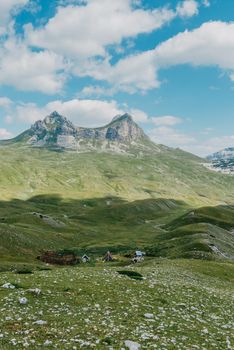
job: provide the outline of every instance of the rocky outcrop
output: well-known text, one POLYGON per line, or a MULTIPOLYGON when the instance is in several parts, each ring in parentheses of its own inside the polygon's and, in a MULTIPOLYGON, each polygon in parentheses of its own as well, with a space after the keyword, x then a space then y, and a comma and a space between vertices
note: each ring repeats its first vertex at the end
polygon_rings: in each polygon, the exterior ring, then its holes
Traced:
POLYGON ((207 157, 207 159, 211 161, 211 164, 206 165, 212 170, 213 170, 224 173, 234 175, 234 147, 228 147, 230 148, 226 148, 207 157))
POLYGON ((38 121, 31 127, 30 132, 32 135, 28 141, 28 143, 39 147, 46 146, 46 145, 50 146, 56 145, 62 147, 71 147, 74 143, 77 131, 75 126, 66 118, 60 115, 56 112, 54 112, 48 116, 42 121, 38 121))
POLYGON ((132 117, 128 114, 123 114, 125 115, 115 117, 109 124, 103 127, 91 129, 83 128, 77 128, 78 132, 78 137, 83 138, 112 141, 117 142, 130 142, 142 138, 146 137, 142 129, 133 121, 132 117))
POLYGON ((234 159, 234 147, 228 147, 230 148, 226 148, 207 157, 209 160, 216 161, 221 159, 223 160, 227 160, 234 159))
POLYGON ((96 128, 91 128, 77 127, 65 117, 62 116, 56 112, 54 112, 41 121, 37 121, 28 131, 28 138, 27 143, 35 147, 55 147, 80 150, 91 149, 95 148, 125 151, 133 144, 142 144, 145 140, 150 141, 144 133, 142 129, 135 123, 129 114, 125 114, 121 116, 117 116, 108 124, 102 127, 96 128))

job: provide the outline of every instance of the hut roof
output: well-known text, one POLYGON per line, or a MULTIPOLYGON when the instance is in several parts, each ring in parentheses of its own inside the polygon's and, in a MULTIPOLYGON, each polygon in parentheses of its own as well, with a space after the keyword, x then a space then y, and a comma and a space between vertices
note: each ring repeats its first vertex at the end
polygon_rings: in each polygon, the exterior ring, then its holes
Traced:
POLYGON ((87 256, 89 255, 84 254, 82 257, 82 259, 91 259, 87 256))
POLYGON ((140 251, 138 249, 135 253, 136 256, 142 256, 144 254, 140 251))
POLYGON ((113 260, 112 253, 111 255, 110 251, 107 251, 107 252, 104 257, 105 262, 106 261, 110 261, 113 260))

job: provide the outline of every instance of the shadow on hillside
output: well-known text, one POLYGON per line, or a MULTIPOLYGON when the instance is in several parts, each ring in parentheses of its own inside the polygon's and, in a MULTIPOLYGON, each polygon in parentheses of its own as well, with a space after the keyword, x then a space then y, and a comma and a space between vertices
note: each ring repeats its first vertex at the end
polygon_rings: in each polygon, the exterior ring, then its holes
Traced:
POLYGON ((110 249, 114 252, 128 252, 138 248, 145 249, 154 256, 173 257, 194 257, 194 254, 190 256, 190 252, 199 251, 211 253, 208 240, 220 240, 223 236, 227 241, 228 233, 217 230, 234 228, 234 206, 227 206, 207 207, 196 209, 189 207, 185 202, 164 198, 139 200, 131 202, 126 201, 120 198, 111 196, 103 198, 81 199, 65 199, 57 195, 39 195, 26 200, 14 199, 10 201, 0 201, 0 255, 11 259, 25 257, 32 259, 41 251, 47 249, 53 249, 76 248, 82 252, 99 255, 110 249), (218 226, 214 235, 204 224, 218 226))
POLYGON ((119 197, 111 196, 101 198, 71 199, 63 198, 58 195, 39 195, 29 198, 28 200, 14 199, 7 201, 0 201, 0 221, 9 218, 13 219, 13 215, 29 215, 33 212, 40 212, 44 215, 49 215, 62 216, 71 218, 75 216, 79 217, 79 215, 82 217, 86 216, 90 218, 95 219, 97 224, 108 218, 115 219, 116 223, 120 223, 122 219, 127 222, 127 220, 139 222, 141 220, 152 220, 156 217, 159 217, 175 211, 185 210, 187 211, 191 208, 185 202, 173 199, 160 198, 156 199, 148 199, 138 200, 130 202, 119 197))

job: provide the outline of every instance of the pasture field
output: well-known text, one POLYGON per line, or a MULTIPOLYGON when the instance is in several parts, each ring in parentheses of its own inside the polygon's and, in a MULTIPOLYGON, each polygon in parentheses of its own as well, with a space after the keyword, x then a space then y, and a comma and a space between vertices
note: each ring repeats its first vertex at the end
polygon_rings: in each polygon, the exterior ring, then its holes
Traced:
POLYGON ((102 349, 159 349, 163 350, 174 349, 189 350, 193 349, 214 350, 219 349, 231 350, 234 346, 234 305, 233 301, 234 289, 234 263, 225 261, 208 261, 180 259, 176 260, 160 259, 146 259, 142 264, 127 266, 125 262, 105 263, 98 262, 72 267, 52 268, 48 270, 39 269, 30 274, 19 274, 15 272, 1 272, 0 277, 0 344, 1 350, 22 349, 102 349), (143 276, 143 280, 136 280, 118 273, 118 270, 136 271, 143 276), (13 289, 2 287, 8 282, 13 289))

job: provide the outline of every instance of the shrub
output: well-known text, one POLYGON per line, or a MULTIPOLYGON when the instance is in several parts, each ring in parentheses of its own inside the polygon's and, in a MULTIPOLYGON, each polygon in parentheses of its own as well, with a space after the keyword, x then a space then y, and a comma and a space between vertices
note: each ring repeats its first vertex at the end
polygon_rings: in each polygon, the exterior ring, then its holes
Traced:
POLYGON ((136 280, 142 280, 143 278, 143 276, 139 273, 135 271, 123 270, 117 271, 119 274, 128 276, 129 277, 136 280))
POLYGON ((17 269, 15 272, 18 274, 32 274, 33 272, 31 268, 25 267, 24 267, 17 269))

